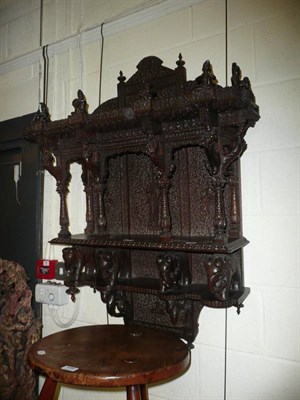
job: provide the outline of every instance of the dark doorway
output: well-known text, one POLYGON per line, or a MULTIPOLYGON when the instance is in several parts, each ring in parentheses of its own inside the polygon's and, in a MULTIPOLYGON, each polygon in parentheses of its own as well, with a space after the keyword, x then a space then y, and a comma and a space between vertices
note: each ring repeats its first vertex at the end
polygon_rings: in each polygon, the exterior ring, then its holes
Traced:
MULTIPOLYGON (((24 116, 5 121, 0 123, 0 258, 15 261, 23 266, 29 279, 29 285, 33 293, 37 280, 35 272, 36 260, 42 256, 42 208, 43 176, 40 172, 40 155, 38 146, 23 139, 24 129, 29 125, 35 114, 29 114, 24 116)), ((36 313, 40 315, 39 307, 36 305, 36 313)))

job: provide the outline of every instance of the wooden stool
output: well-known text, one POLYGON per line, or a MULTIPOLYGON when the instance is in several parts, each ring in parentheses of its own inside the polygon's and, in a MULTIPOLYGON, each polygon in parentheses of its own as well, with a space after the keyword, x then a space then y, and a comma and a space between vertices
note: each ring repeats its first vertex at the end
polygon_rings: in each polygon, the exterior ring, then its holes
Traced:
POLYGON ((98 325, 81 327, 62 331, 43 338, 34 344, 29 350, 28 359, 31 368, 46 375, 46 379, 38 400, 52 400, 58 383, 98 387, 120 387, 125 386, 127 391, 127 400, 148 400, 147 383, 156 382, 175 377, 186 370, 190 364, 190 353, 186 344, 169 333, 159 330, 148 328, 124 325, 98 325))

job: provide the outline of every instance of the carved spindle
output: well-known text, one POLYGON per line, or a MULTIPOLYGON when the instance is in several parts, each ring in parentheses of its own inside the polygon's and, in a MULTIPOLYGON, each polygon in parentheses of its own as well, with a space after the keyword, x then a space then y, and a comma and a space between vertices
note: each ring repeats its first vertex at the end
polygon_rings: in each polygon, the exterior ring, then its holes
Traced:
MULTIPOLYGON (((86 148, 84 152, 85 162, 85 166, 88 172, 87 175, 87 185, 86 190, 87 212, 86 216, 87 222, 87 229, 89 233, 93 233, 97 234, 106 231, 106 225, 107 225, 105 212, 104 201, 105 183, 101 183, 100 170, 99 163, 93 154, 91 150, 86 148)), ((105 180, 106 176, 102 179, 105 180)))
POLYGON ((125 83, 126 79, 126 77, 124 76, 122 71, 120 71, 118 79, 119 83, 118 85, 123 85, 125 83))
POLYGON ((176 60, 177 68, 183 68, 185 64, 185 62, 182 58, 182 54, 180 52, 179 54, 177 62, 176 60))
POLYGON ((215 237, 216 241, 221 241, 222 243, 225 239, 225 236, 227 224, 225 211, 224 198, 224 188, 225 182, 221 179, 219 177, 215 177, 214 181, 215 185, 215 216, 214 223, 215 233, 215 237))
POLYGON ((94 230, 93 234, 99 234, 99 227, 98 223, 99 217, 99 185, 95 184, 93 184, 93 212, 94 230))
POLYGON ((175 70, 176 73, 180 82, 185 83, 186 81, 186 68, 184 67, 185 63, 185 62, 182 58, 182 54, 180 53, 178 57, 178 60, 176 61, 177 67, 175 70))
POLYGON ((63 238, 66 237, 70 237, 71 235, 70 231, 69 230, 69 219, 67 203, 67 195, 69 192, 68 188, 64 185, 60 184, 57 188, 57 192, 59 193, 60 197, 60 220, 59 218, 61 228, 59 234, 58 232, 58 236, 63 238))
MULTIPOLYGON (((82 165, 82 174, 81 176, 84 187, 84 191, 86 195, 86 222, 87 224, 85 229, 85 233, 88 234, 92 234, 94 231, 93 205, 93 194, 92 179, 92 175, 90 171, 88 170, 87 166, 88 162, 83 162, 82 165)), ((87 152, 85 152, 86 158, 87 160, 87 152)))
POLYGON ((158 186, 160 194, 160 219, 161 239, 167 239, 171 237, 171 218, 169 200, 170 177, 174 171, 174 165, 170 161, 171 157, 164 157, 167 159, 165 163, 161 155, 162 151, 158 143, 153 134, 154 131, 159 132, 161 127, 156 124, 150 119, 144 119, 143 122, 144 129, 148 134, 148 140, 146 153, 150 158, 155 168, 157 179, 158 177, 158 186), (167 177, 164 171, 170 171, 167 177), (154 130, 154 125, 156 127, 154 130))
POLYGON ((125 80, 126 82, 126 77, 124 76, 122 71, 121 70, 118 79, 119 83, 118 83, 117 87, 119 102, 120 106, 124 106, 125 104, 125 98, 124 100, 125 95, 126 85, 125 80))
POLYGON ((236 176, 232 174, 229 178, 228 183, 229 183, 231 199, 230 222, 230 227, 229 236, 234 238, 238 238, 240 234, 240 218, 239 207, 240 209, 239 200, 239 185, 238 180, 236 176))
POLYGON ((101 233, 105 233, 106 231, 107 225, 107 221, 105 209, 104 195, 106 188, 106 184, 104 183, 99 183, 97 186, 97 192, 99 195, 99 207, 98 211, 99 213, 98 224, 100 232, 101 233))
POLYGON ((57 191, 60 197, 60 223, 61 229, 58 235, 60 237, 70 237, 71 235, 70 231, 69 230, 69 218, 67 202, 67 196, 69 192, 69 191, 68 187, 71 180, 71 175, 69 171, 69 165, 65 165, 65 169, 62 169, 63 175, 64 176, 62 180, 62 181, 57 184, 57 191))
POLYGON ((168 196, 170 185, 170 179, 166 177, 159 178, 160 200, 161 210, 160 214, 161 218, 160 222, 161 234, 161 238, 163 239, 167 239, 171 237, 171 217, 170 213, 169 196, 168 196))
POLYGON ((94 210, 93 197, 94 193, 93 188, 90 182, 85 186, 84 192, 85 190, 86 196, 86 220, 87 226, 86 224, 85 232, 86 234, 90 234, 94 233, 94 221, 93 208, 94 210))

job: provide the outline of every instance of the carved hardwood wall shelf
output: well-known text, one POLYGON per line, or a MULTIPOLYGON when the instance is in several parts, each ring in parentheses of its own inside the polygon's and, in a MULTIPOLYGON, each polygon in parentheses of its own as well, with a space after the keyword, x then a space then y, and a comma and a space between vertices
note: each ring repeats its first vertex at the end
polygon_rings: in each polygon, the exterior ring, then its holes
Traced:
POLYGON ((239 160, 246 148, 244 137, 248 128, 254 126, 260 115, 247 77, 242 79, 239 67, 234 63, 232 67, 232 85, 224 88, 218 85, 209 60, 203 64, 202 73, 193 81, 187 81, 184 63, 180 54, 174 70, 164 67, 158 57, 147 57, 138 64, 136 72, 127 82, 121 71, 118 80, 118 95, 102 104, 90 115, 87 111, 87 104, 84 94, 79 89, 77 98, 73 101, 74 111, 65 120, 51 121, 46 105, 42 104, 26 134, 27 138, 40 144, 44 167, 56 180, 60 203, 60 233, 51 243, 68 245, 62 250, 67 274, 65 281, 74 300, 79 286, 88 285, 100 293, 110 315, 124 317, 124 322, 158 327, 172 331, 192 344, 197 334, 199 314, 203 306, 222 308, 233 306, 240 308, 250 289, 244 287, 242 249, 248 242, 242 235, 241 225, 239 160), (86 228, 83 234, 71 236, 67 203, 68 188, 71 180, 70 166, 73 162, 81 165, 83 186, 86 196, 86 228))

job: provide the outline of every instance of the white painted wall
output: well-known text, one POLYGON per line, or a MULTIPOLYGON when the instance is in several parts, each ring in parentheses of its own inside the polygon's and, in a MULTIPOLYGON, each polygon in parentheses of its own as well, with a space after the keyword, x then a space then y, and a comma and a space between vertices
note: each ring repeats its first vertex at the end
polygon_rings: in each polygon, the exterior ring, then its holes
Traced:
MULTIPOLYGON (((252 290, 239 317, 233 309, 228 310, 227 400, 297 400, 300 394, 299 377, 299 131, 300 92, 299 5, 297 0, 228 0, 228 60, 239 64, 245 76, 249 76, 260 109, 261 119, 247 134, 248 149, 242 159, 242 178, 244 234, 251 241, 245 250, 245 281, 252 290)), ((104 25, 105 40, 103 66, 102 100, 115 96, 117 79, 120 69, 128 78, 132 75, 139 60, 145 56, 158 55, 166 65, 174 69, 179 51, 183 54, 189 78, 193 79, 201 73, 202 62, 210 58, 220 84, 225 84, 225 0, 151 0, 44 0, 43 44, 54 43, 49 47, 50 61, 49 92, 48 105, 53 119, 64 118, 72 111, 71 103, 79 88, 83 89, 92 112, 98 104, 100 45, 100 30, 86 30, 118 15, 117 19, 104 25), (119 14, 136 7, 148 6, 147 11, 121 17, 119 14), (64 38, 74 35, 67 43, 64 38)), ((2 120, 36 111, 39 99, 39 4, 39 0, 0 0, 0 7, 0 76, 1 87, 0 114, 2 120)), ((200 330, 192 355, 192 366, 186 374, 171 383, 150 387, 150 398, 168 400, 220 400, 224 398, 224 349, 225 311, 205 308, 200 317, 200 330)), ((44 257, 51 252, 61 259, 61 248, 49 248, 45 243, 58 232, 58 199, 52 177, 45 174, 44 236, 44 257)), ((81 311, 75 326, 106 322, 105 309, 97 294, 93 294, 90 288, 83 288, 81 296, 81 311)), ((81 188, 79 168, 72 168, 73 178, 69 200, 72 233, 78 233, 84 229, 85 202, 81 188)), ((90 391, 62 387, 59 399, 69 400, 124 399, 124 392, 90 391)), ((44 313, 44 335, 58 330, 45 308, 44 313)), ((72 303, 62 311, 62 318, 68 318, 72 312, 72 303)))

